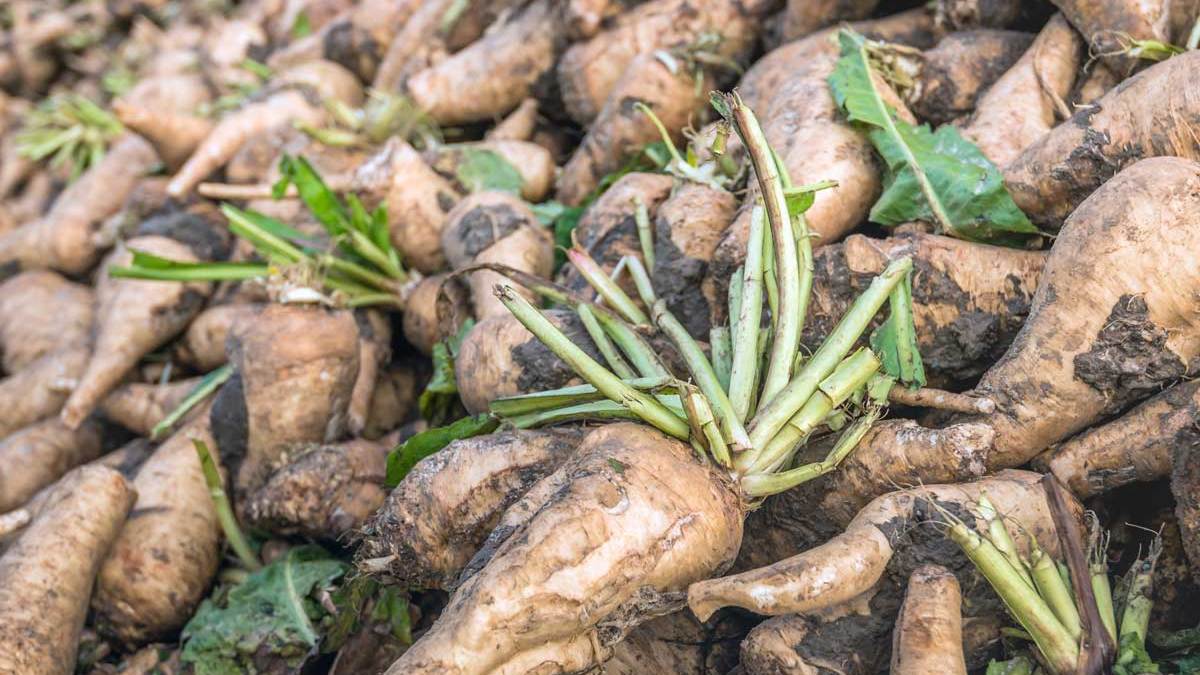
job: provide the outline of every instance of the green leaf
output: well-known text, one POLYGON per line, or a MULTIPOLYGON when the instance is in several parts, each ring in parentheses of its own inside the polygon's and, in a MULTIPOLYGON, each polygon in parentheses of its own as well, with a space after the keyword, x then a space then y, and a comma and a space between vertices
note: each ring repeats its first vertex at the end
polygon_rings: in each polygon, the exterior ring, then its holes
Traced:
POLYGON ((1159 668, 1150 657, 1139 634, 1134 632, 1122 636, 1118 650, 1118 655, 1112 671, 1114 675, 1140 675, 1146 673, 1159 673, 1159 668))
POLYGON ((812 184, 792 187, 784 189, 785 201, 789 216, 793 218, 807 211, 814 204, 816 192, 835 187, 839 184, 831 179, 812 184))
POLYGON ((1032 675, 1034 672, 1034 663, 1028 656, 1020 655, 1014 658, 1004 661, 993 660, 989 662, 985 675, 1032 675))
POLYGON ((350 217, 338 197, 324 182, 316 171, 304 157, 294 157, 286 154, 280 161, 281 179, 273 189, 278 195, 289 183, 294 184, 301 199, 313 215, 334 238, 345 233, 351 225, 350 217))
POLYGON ((133 256, 130 265, 122 267, 111 267, 108 271, 110 277, 162 281, 234 281, 266 277, 269 273, 268 266, 260 263, 176 261, 143 251, 131 249, 133 256))
POLYGON ((223 598, 218 594, 204 601, 183 630, 182 660, 193 667, 196 675, 222 675, 235 672, 255 672, 256 665, 265 656, 277 658, 296 670, 316 651, 320 638, 317 626, 327 614, 320 604, 309 597, 316 589, 329 587, 350 568, 347 564, 333 558, 322 548, 310 545, 293 548, 282 558, 258 571, 250 574, 244 582, 230 590, 223 598))
POLYGON ((474 320, 467 320, 455 335, 434 345, 432 353, 433 374, 425 389, 418 398, 418 405, 422 416, 431 426, 441 426, 452 420, 453 413, 458 409, 458 391, 455 376, 454 360, 464 337, 474 325, 474 320))
POLYGON ((308 15, 306 11, 302 11, 296 16, 291 29, 291 34, 293 39, 298 39, 306 37, 312 33, 311 23, 308 15))
POLYGON ((554 267, 555 275, 566 262, 566 256, 565 251, 573 246, 572 236, 586 208, 582 206, 565 208, 560 216, 554 220, 553 231, 555 243, 555 256, 554 267))
POLYGON ((433 428, 417 434, 395 448, 388 454, 385 485, 389 488, 395 487, 420 460, 437 452, 453 441, 490 433, 499 427, 499 420, 487 414, 481 414, 473 417, 466 417, 446 426, 433 428))
POLYGON ((934 132, 926 125, 914 126, 899 119, 878 90, 872 77, 868 40, 851 30, 842 28, 838 36, 841 52, 836 68, 828 79, 834 99, 846 113, 849 120, 865 128, 868 137, 884 161, 883 193, 871 210, 870 219, 884 225, 894 225, 914 220, 933 222, 941 232, 964 239, 1013 245, 1039 232, 1015 204, 1004 185, 1000 172, 974 145, 962 137, 954 127, 946 125, 934 132))
POLYGON ((484 148, 460 147, 454 150, 459 156, 455 176, 459 183, 469 192, 492 190, 519 194, 524 181, 518 170, 500 154, 484 148))
POLYGON ((888 318, 872 334, 870 340, 871 349, 880 357, 884 372, 912 388, 919 388, 927 383, 917 341, 913 317, 911 294, 911 271, 902 282, 898 284, 889 297, 890 312, 888 318))

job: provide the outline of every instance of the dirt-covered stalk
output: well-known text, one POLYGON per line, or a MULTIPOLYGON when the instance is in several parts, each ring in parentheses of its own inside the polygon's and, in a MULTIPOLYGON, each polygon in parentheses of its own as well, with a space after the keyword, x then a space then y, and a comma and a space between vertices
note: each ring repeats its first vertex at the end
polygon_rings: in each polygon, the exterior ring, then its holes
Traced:
POLYGON ((743 449, 750 447, 749 438, 741 422, 737 417, 727 395, 702 349, 673 314, 667 309, 665 301, 660 299, 653 307, 654 323, 677 347, 694 380, 707 399, 719 421, 723 436, 726 442, 743 449))
POLYGON ((742 284, 730 284, 741 289, 736 296, 740 311, 738 315, 730 314, 736 325, 732 366, 729 387, 729 397, 737 418, 744 422, 750 413, 759 362, 758 344, 761 321, 763 286, 763 268, 762 261, 765 212, 757 204, 752 211, 746 258, 742 268, 742 284))
POLYGON ((866 385, 867 381, 878 372, 880 361, 870 349, 862 348, 842 361, 829 376, 823 379, 803 407, 788 420, 780 431, 760 452, 744 453, 738 457, 735 466, 742 475, 773 472, 790 458, 798 443, 825 421, 830 413, 866 385))
POLYGON ((1031 553, 1031 569, 1033 578, 1039 594, 1044 598, 1069 634, 1078 642, 1081 635, 1080 619, 1071 588, 1060 573, 1058 566, 1052 558, 1039 548, 1035 547, 1031 553))
POLYGON ((555 354, 570 366, 577 373, 613 401, 626 405, 640 418, 667 434, 683 440, 689 439, 689 426, 686 422, 653 397, 628 386, 612 373, 595 361, 564 335, 532 305, 510 287, 498 285, 495 290, 496 295, 521 323, 555 354))
MULTIPOLYGON (((912 267, 911 259, 907 257, 892 261, 857 299, 805 366, 775 398, 765 402, 756 415, 749 429, 752 450, 747 455, 760 453, 811 397, 821 383, 837 366, 866 329, 895 286, 902 281, 912 267)), ((747 463, 755 463, 755 457, 743 458, 747 463)))
POLYGON ((227 540, 244 567, 252 571, 260 569, 261 563, 243 533, 233 512, 232 507, 223 486, 223 480, 207 446, 203 441, 193 440, 194 445, 206 483, 210 493, 219 522, 227 540))
POLYGON ((948 536, 959 545, 966 555, 988 580, 1013 616, 1030 635, 1052 669, 1056 672, 1072 672, 1078 657, 1078 645, 1047 603, 1031 589, 1002 553, 988 541, 960 522, 955 522, 948 530, 948 536))
POLYGON ((635 373, 618 351, 616 347, 606 333, 587 304, 580 304, 575 310, 586 330, 609 366, 615 374, 623 379, 628 379, 636 377, 635 373))
POLYGON ((800 333, 799 313, 801 309, 801 289, 795 237, 786 204, 783 184, 778 168, 759 122, 753 113, 736 93, 726 98, 735 125, 754 167, 771 233, 771 240, 775 266, 775 276, 779 291, 778 309, 770 356, 760 399, 769 402, 789 383, 793 363, 799 347, 800 333))
POLYGON ((626 320, 636 325, 645 325, 649 323, 648 317, 633 301, 603 270, 592 258, 582 251, 574 248, 567 252, 568 259, 580 274, 600 295, 606 302, 626 320))
POLYGON ((855 448, 872 425, 878 419, 879 411, 873 411, 859 418, 843 431, 834 447, 823 460, 777 473, 753 474, 744 476, 740 482, 743 493, 751 497, 764 497, 783 492, 833 471, 855 448))

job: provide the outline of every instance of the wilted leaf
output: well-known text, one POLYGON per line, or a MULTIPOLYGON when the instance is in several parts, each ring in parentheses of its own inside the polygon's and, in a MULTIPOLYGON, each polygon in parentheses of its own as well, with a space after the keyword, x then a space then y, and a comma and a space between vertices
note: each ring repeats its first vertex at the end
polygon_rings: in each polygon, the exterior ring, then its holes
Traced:
POLYGON ((845 28, 838 34, 842 54, 829 81, 835 101, 847 114, 849 120, 862 126, 885 163, 884 192, 869 213, 871 220, 888 226, 915 220, 931 221, 945 234, 971 240, 999 243, 1017 243, 1039 231, 1014 203, 997 168, 953 127, 946 125, 934 132, 926 125, 914 126, 899 119, 877 89, 877 80, 872 78, 867 39, 851 30, 845 28))
POLYGON ((183 643, 182 660, 193 667, 196 675, 223 675, 236 672, 254 672, 254 664, 265 657, 277 659, 296 669, 315 651, 321 638, 316 626, 327 613, 310 595, 315 590, 328 587, 345 573, 350 566, 333 558, 322 548, 310 545, 293 548, 284 557, 254 573, 224 596, 206 599, 182 631, 183 643))

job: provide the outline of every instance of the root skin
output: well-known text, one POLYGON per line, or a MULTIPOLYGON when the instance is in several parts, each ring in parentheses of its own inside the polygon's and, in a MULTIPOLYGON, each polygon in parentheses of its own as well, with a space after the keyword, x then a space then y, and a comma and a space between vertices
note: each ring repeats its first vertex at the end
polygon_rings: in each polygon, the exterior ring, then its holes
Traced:
POLYGON ((128 265, 132 259, 131 249, 147 252, 174 260, 197 261, 197 257, 187 245, 163 236, 137 236, 110 255, 102 269, 97 289, 97 325, 94 351, 87 368, 64 405, 60 418, 70 427, 78 426, 143 356, 174 338, 198 312, 211 290, 211 284, 206 282, 168 283, 108 277, 107 268, 128 265))
POLYGON ((531 654, 544 670, 570 664, 577 652, 566 647, 580 643, 605 645, 606 621, 618 629, 640 622, 673 593, 724 569, 732 560, 741 542, 742 504, 726 478, 697 460, 690 448, 643 425, 609 424, 590 432, 573 458, 557 471, 570 477, 570 482, 501 545, 479 572, 458 588, 437 624, 390 668, 388 673, 486 673, 510 664, 531 665, 531 654))
POLYGON ((365 528, 365 540, 359 555, 368 558, 394 557, 387 574, 399 583, 411 588, 449 588, 494 528, 504 510, 543 477, 555 471, 573 453, 583 434, 577 429, 543 431, 506 431, 486 436, 456 441, 418 464, 388 496, 386 503, 365 528))
POLYGON ((1200 121, 1200 91, 1179 83, 1190 81, 1200 63, 1200 53, 1189 52, 1151 66, 1126 80, 1099 99, 1094 105, 1083 108, 1028 147, 1004 169, 1005 181, 1017 205, 1037 224, 1052 229, 1059 227, 1089 195, 1123 169, 1145 158, 1166 156, 1200 160, 1200 136, 1194 132, 1200 121))
POLYGON ((940 503, 952 503, 964 508, 984 492, 1000 512, 1035 536, 1045 550, 1057 551, 1057 541, 1037 473, 1008 470, 972 483, 929 486, 890 493, 877 498, 861 510, 842 533, 824 544, 769 566, 732 576, 694 583, 688 590, 688 604, 701 620, 705 620, 721 607, 737 606, 762 614, 811 613, 840 604, 868 592, 882 577, 894 553, 891 539, 912 517, 914 505, 919 500, 935 499, 940 503))
POLYGON ((936 47, 922 53, 920 73, 910 94, 906 97, 910 108, 917 117, 934 125, 945 124, 974 110, 977 98, 990 87, 1014 65, 1032 42, 1032 37, 1024 32, 987 29, 951 33, 941 40, 936 47))
POLYGON ((263 305, 255 303, 235 303, 211 306, 202 311, 189 323, 188 328, 177 343, 173 353, 176 358, 202 372, 207 372, 219 367, 227 362, 226 349, 226 340, 233 325, 261 312, 263 305))
POLYGON ((382 505, 387 494, 383 486, 386 458, 393 445, 361 440, 356 440, 333 445, 303 446, 288 450, 287 463, 269 477, 264 485, 251 494, 243 507, 248 524, 281 536, 301 536, 336 541, 360 526, 382 505))
POLYGON ((15 262, 23 268, 49 268, 72 274, 83 274, 96 263, 100 251, 94 239, 95 230, 105 218, 117 212, 143 175, 155 166, 158 158, 150 144, 137 135, 127 134, 116 141, 101 161, 89 169, 58 196, 49 212, 43 217, 0 236, 0 263, 15 262))
POLYGON ((41 511, 19 540, 0 559, 0 576, 5 582, 0 588, 0 672, 68 675, 75 671, 77 648, 98 566, 120 531, 136 495, 119 473, 106 467, 83 467, 70 474, 49 494, 41 511))
POLYGON ((1067 99, 1083 56, 1082 40, 1059 14, 1050 20, 1020 58, 979 100, 974 113, 963 129, 963 136, 976 144, 987 158, 999 166, 1004 166, 1016 159, 1022 151, 1046 135, 1058 122, 1056 101, 1067 99))
POLYGON ((93 293, 89 287, 69 281, 58 274, 47 270, 35 270, 17 274, 0 284, 0 365, 10 374, 18 373, 44 356, 62 349, 89 346, 93 320, 93 293))
POLYGON ((940 566, 930 565, 918 569, 912 574, 893 639, 891 670, 892 675, 924 675, 930 673, 943 673, 947 675, 966 675, 967 670, 962 651, 962 600, 958 581, 952 573, 940 566))
POLYGON ((9 434, 0 443, 0 464, 6 468, 0 474, 0 513, 20 507, 44 487, 56 481, 71 469, 99 457, 101 450, 100 427, 90 422, 74 430, 68 429, 57 420, 51 419, 42 421, 9 434))
POLYGON ((142 466, 132 484, 138 495, 134 517, 127 522, 101 567, 92 604, 99 631, 130 646, 165 637, 182 626, 190 618, 207 591, 220 563, 221 531, 193 444, 193 439, 215 446, 204 414, 163 442, 142 466))
MULTIPOLYGON (((257 316, 235 324, 229 344, 231 362, 240 376, 245 412, 245 429, 228 430, 244 439, 244 457, 236 470, 234 485, 239 495, 258 487, 277 466, 287 448, 296 444, 329 442, 342 436, 348 426, 347 408, 359 369, 359 331, 351 312, 344 310, 328 310, 312 305, 267 305, 257 316), (306 336, 303 340, 293 339, 299 335, 306 336)), ((221 447, 221 453, 239 455, 238 448, 221 447)), ((214 429, 226 421, 214 422, 214 429)))

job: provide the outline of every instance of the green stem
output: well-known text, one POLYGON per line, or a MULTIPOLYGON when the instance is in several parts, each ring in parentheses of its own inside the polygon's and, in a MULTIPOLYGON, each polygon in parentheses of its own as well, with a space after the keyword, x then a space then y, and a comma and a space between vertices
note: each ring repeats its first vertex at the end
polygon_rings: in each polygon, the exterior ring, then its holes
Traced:
POLYGON ((689 422, 692 426, 693 438, 704 439, 704 444, 713 458, 719 464, 726 467, 730 466, 731 460, 728 446, 724 440, 713 412, 707 400, 696 386, 689 384, 680 384, 681 392, 687 392, 682 398, 683 405, 689 422))
POLYGON ((185 415, 198 404, 215 391, 233 375, 232 365, 226 364, 207 374, 179 405, 165 416, 161 421, 152 428, 150 435, 150 440, 156 440, 165 432, 169 430, 185 415))
POLYGON ((639 297, 647 307, 652 307, 658 299, 654 290, 651 279, 641 261, 635 257, 629 256, 625 256, 621 260, 629 272, 631 277, 634 281, 639 297))
POLYGON ((981 495, 978 500, 980 515, 986 525, 986 536, 995 547, 1003 553, 1013 567, 1026 582, 1031 590, 1035 589, 1034 580, 1021 557, 1002 517, 985 495, 981 495))
POLYGON ((1064 581, 1053 559, 1038 547, 1034 541, 1031 556, 1032 575, 1039 594, 1047 603, 1073 640, 1078 641, 1082 633, 1080 618, 1070 588, 1064 581))
POLYGON ((1102 562, 1093 562, 1090 567, 1090 580, 1096 600, 1097 607, 1106 630, 1115 644, 1118 644, 1116 623, 1114 606, 1111 588, 1106 565, 1102 562))
POLYGON ((653 270, 655 266, 655 258, 652 226, 650 222, 647 206, 640 197, 634 196, 635 212, 634 214, 638 232, 640 245, 646 268, 653 270))
POLYGON ((746 260, 743 266, 742 283, 738 285, 736 276, 731 282, 731 286, 740 286, 740 313, 736 318, 736 332, 729 388, 729 397, 737 419, 744 422, 750 414, 759 363, 759 334, 761 323, 763 284, 762 254, 763 250, 764 210, 756 205, 752 211, 750 231, 747 248, 746 260))
POLYGON ((870 349, 863 348, 842 361, 831 374, 820 383, 818 388, 805 404, 762 449, 744 453, 738 457, 734 467, 744 475, 770 472, 787 461, 800 441, 825 421, 829 414, 866 383, 879 370, 879 360, 870 349))
POLYGON ((728 326, 713 326, 710 330, 709 341, 712 357, 713 367, 722 390, 728 392, 731 378, 732 358, 732 339, 728 326))
MULTIPOLYGON (((501 417, 511 417, 528 413, 601 400, 606 397, 591 384, 580 384, 557 389, 499 398, 492 401, 489 408, 492 413, 501 417)), ((624 381, 627 385, 642 391, 659 391, 669 387, 673 380, 669 378, 635 378, 624 381)))
POLYGON ((655 325, 676 345, 694 380, 707 399, 720 424, 726 442, 742 448, 749 448, 749 438, 740 420, 737 419, 729 400, 704 352, 675 316, 666 307, 665 301, 659 300, 653 307, 655 325))
POLYGON ((1051 668, 1058 673, 1072 673, 1080 652, 1078 645, 1063 626, 1047 603, 1029 588, 1004 555, 988 541, 958 522, 949 527, 948 536, 957 543, 967 556, 981 572, 1002 600, 1012 615, 1031 636, 1051 668))
POLYGON ((906 257, 891 262, 885 269, 856 300, 804 367, 787 386, 772 399, 762 399, 765 403, 758 411, 749 429, 752 448, 762 449, 809 399, 820 384, 837 366, 863 333, 894 288, 912 268, 912 260, 906 257))
POLYGON ((634 372, 622 356, 597 320, 588 305, 582 303, 576 308, 576 312, 588 333, 609 366, 617 376, 623 379, 630 379, 636 376, 634 372))
POLYGON ((798 315, 801 308, 801 285, 795 237, 787 209, 783 186, 778 167, 762 129, 753 113, 734 92, 732 98, 731 112, 756 174, 770 229, 779 296, 777 316, 771 352, 763 385, 762 399, 769 400, 785 387, 791 378, 791 371, 800 339, 798 315))
POLYGON ((653 397, 630 387, 594 360, 570 340, 525 299, 508 286, 497 286, 495 294, 522 324, 581 377, 594 386, 612 401, 625 405, 639 417, 667 434, 683 440, 688 440, 690 428, 685 421, 653 397))
POLYGON ((185 282, 194 281, 235 281, 269 277, 269 265, 257 263, 197 263, 185 266, 181 265, 169 268, 157 268, 133 265, 125 267, 109 267, 109 276, 116 278, 127 278, 149 280, 185 282))
POLYGON ((567 251, 567 257, 581 275, 605 300, 610 306, 627 320, 636 325, 645 325, 650 322, 645 314, 624 291, 610 278, 605 274, 602 268, 588 255, 580 249, 574 248, 567 251))
POLYGON ((879 416, 876 410, 859 418, 842 432, 834 447, 824 460, 777 473, 745 475, 739 481, 743 493, 752 497, 763 497, 784 492, 832 471, 852 452, 879 416))
POLYGON ((1150 558, 1137 561, 1128 589, 1124 612, 1122 613, 1118 638, 1119 645, 1133 638, 1144 644, 1147 633, 1153 602, 1151 593, 1153 572, 1155 565, 1154 554, 1150 558))
POLYGON ((204 441, 192 439, 208 489, 215 508, 218 520, 227 540, 244 567, 252 571, 259 570, 262 566, 239 526, 223 486, 223 481, 216 463, 204 441))
MULTIPOLYGON (((625 406, 610 400, 601 400, 527 413, 506 419, 507 423, 516 429, 526 429, 577 421, 594 420, 600 421, 623 420, 641 420, 638 416, 625 406)), ((683 419, 685 414, 678 396, 670 395, 656 396, 658 401, 683 419)))

